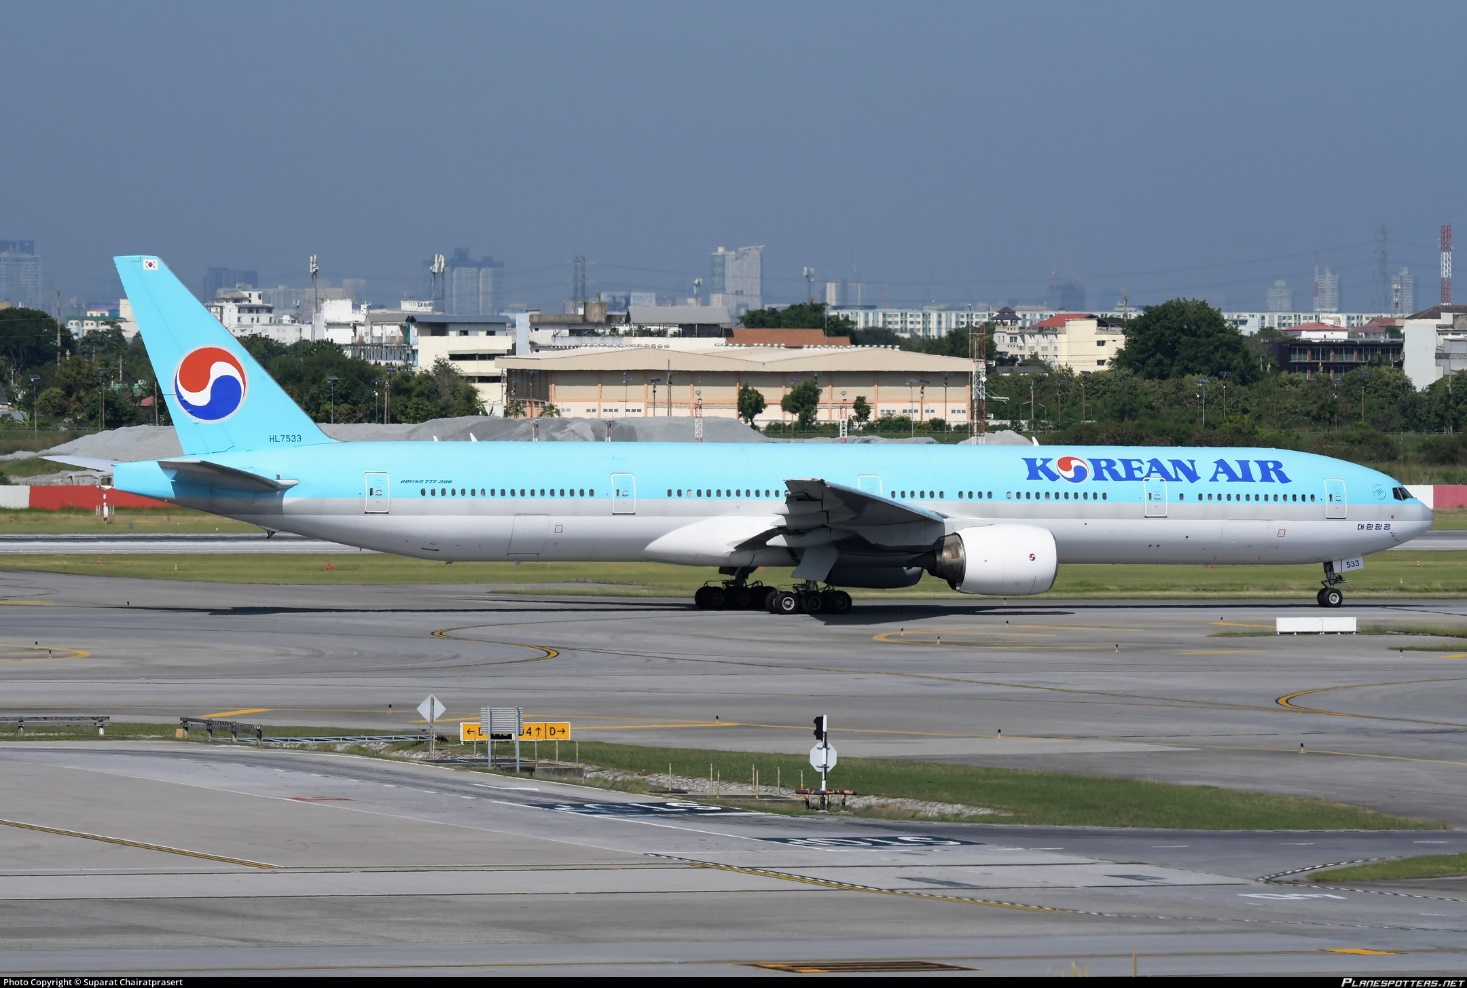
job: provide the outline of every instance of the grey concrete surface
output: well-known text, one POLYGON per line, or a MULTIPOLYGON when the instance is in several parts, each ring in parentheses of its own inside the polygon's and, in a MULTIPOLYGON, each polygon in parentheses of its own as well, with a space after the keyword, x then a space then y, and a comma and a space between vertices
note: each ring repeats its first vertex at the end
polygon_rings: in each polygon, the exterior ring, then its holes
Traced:
MULTIPOLYGON (((1453 829, 1386 833, 1239 833, 1100 830, 790 817, 714 810, 557 783, 243 746, 26 741, 0 747, 0 889, 13 919, 0 929, 0 966, 10 973, 499 973, 768 974, 757 962, 917 959, 1006 974, 1130 974, 1186 973, 1383 975, 1460 972, 1467 947, 1467 896, 1453 883, 1365 889, 1266 884, 1259 879, 1342 861, 1467 850, 1467 835, 1453 829)), ((1460 826, 1467 818, 1461 693, 1467 652, 1398 651, 1395 637, 1217 637, 1265 630, 1276 614, 1315 611, 1293 602, 867 604, 839 619, 699 612, 683 602, 495 597, 472 587, 264 588, 0 573, 0 713, 107 713, 120 720, 224 714, 275 724, 401 729, 417 725, 413 707, 431 691, 467 720, 483 705, 522 705, 531 719, 570 719, 578 737, 754 751, 806 751, 812 715, 830 714, 838 751, 1116 774, 1331 797, 1460 826)), ((1366 621, 1467 625, 1460 602, 1406 602, 1345 608, 1366 621)))

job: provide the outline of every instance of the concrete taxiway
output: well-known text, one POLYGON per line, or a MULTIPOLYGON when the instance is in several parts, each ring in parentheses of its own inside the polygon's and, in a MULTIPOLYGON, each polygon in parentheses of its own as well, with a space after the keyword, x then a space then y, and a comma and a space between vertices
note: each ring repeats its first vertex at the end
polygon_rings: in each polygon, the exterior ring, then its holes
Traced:
MULTIPOLYGON (((0 745, 0 895, 21 903, 0 939, 7 972, 303 972, 770 973, 759 964, 949 965, 1006 974, 1117 974, 1140 973, 1445 973, 1462 969, 1467 887, 1451 883, 1357 889, 1270 884, 1260 879, 1340 861, 1467 850, 1457 830, 1359 834, 1123 831, 780 817, 547 782, 470 775, 439 768, 228 745, 35 742, 0 745)), ((497 597, 470 587, 252 587, 0 572, 0 713, 106 713, 121 721, 226 714, 261 723, 398 729, 417 727, 416 703, 433 692, 464 720, 486 705, 523 705, 529 719, 571 720, 577 737, 737 750, 804 752, 813 714, 830 714, 839 752, 1115 774, 1322 796, 1460 826, 1467 822, 1467 759, 1461 751, 1466 652, 1397 650, 1420 639, 1270 636, 1274 615, 1318 613, 1312 602, 1082 603, 1048 600, 865 604, 842 618, 701 612, 680 601, 497 597)), ((1463 604, 1437 601, 1346 606, 1365 623, 1467 626, 1463 604)))

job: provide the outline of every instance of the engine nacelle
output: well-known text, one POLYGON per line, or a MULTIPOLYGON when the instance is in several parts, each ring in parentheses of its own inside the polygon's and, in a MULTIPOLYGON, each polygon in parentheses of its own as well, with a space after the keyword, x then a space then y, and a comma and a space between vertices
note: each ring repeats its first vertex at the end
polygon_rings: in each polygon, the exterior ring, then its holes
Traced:
POLYGON ((1057 573, 1057 549, 1052 533, 1042 527, 1018 524, 1003 524, 964 529, 943 537, 936 546, 936 557, 931 569, 933 575, 946 580, 953 589, 961 593, 1000 596, 1020 596, 1044 593, 1052 587, 1057 573))

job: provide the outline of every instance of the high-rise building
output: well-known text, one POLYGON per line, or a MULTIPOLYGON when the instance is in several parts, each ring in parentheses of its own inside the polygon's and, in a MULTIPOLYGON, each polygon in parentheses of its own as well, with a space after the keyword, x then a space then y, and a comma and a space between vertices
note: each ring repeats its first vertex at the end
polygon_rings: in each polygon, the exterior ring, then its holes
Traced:
POLYGON ((42 258, 35 254, 34 241, 20 241, 0 240, 0 300, 14 306, 43 309, 45 304, 42 273, 42 258))
POLYGON ((1086 292, 1077 276, 1066 282, 1060 280, 1056 273, 1052 277, 1049 290, 1046 296, 1046 304, 1051 310, 1077 312, 1086 310, 1086 292))
POLYGON ((736 319, 748 310, 762 308, 762 252, 764 248, 760 245, 741 248, 730 251, 720 246, 711 256, 710 304, 724 307, 732 318, 736 319))
POLYGON ((1340 288, 1338 275, 1329 267, 1325 267, 1322 272, 1316 269, 1315 297, 1315 312, 1340 312, 1340 288))
POLYGON ((489 257, 472 259, 467 248, 456 248, 447 262, 444 277, 444 310, 447 314, 493 316, 499 312, 500 277, 504 264, 489 257))
POLYGON ((1412 315, 1415 311, 1414 278, 1409 272, 1408 268, 1402 267, 1399 272, 1391 280, 1391 311, 1393 315, 1402 316, 1412 315))
POLYGON ((258 274, 257 270, 236 269, 225 267, 209 267, 203 279, 200 300, 206 304, 214 300, 221 292, 239 289, 258 289, 258 274))
POLYGON ((1266 312, 1289 312, 1294 311, 1293 292, 1285 280, 1275 280, 1272 287, 1268 289, 1266 303, 1266 312))

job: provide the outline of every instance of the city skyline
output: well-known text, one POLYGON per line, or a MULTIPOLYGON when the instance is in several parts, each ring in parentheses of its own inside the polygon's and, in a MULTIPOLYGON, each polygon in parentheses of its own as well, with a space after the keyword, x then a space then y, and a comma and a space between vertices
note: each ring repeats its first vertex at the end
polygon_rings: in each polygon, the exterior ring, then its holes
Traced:
POLYGON ((306 257, 319 255, 325 281, 361 280, 374 303, 430 292, 423 259, 461 246, 503 262, 496 297, 552 311, 571 294, 573 257, 584 254, 587 291, 645 291, 687 299, 717 245, 762 244, 762 301, 777 305, 805 298, 807 265, 818 282, 862 283, 876 305, 1043 303, 1055 285, 1080 287, 1091 311, 1188 295, 1231 309, 1262 309, 1272 282, 1284 279, 1304 304, 1316 263, 1339 274, 1343 310, 1376 310, 1382 272, 1410 268, 1422 303, 1436 297, 1437 229, 1462 207, 1450 80, 1461 70, 1418 52, 1423 31, 1450 36, 1467 18, 1454 4, 1411 4, 1384 18, 1365 2, 1195 9, 1148 3, 1042 4, 1015 10, 946 3, 906 10, 879 4, 750 4, 737 25, 671 4, 468 5, 413 13, 385 4, 261 5, 247 18, 269 42, 239 52, 219 46, 240 24, 229 10, 161 3, 126 12, 96 2, 10 11, 15 36, 69 39, 64 50, 40 41, 14 53, 16 74, 36 82, 4 94, 10 140, 31 148, 74 148, 78 124, 108 152, 11 155, 6 174, 13 192, 0 212, 0 237, 35 241, 48 281, 83 303, 117 297, 110 256, 139 250, 161 254, 193 285, 212 268, 258 271, 260 285, 304 285, 306 257), (1310 66, 1319 52, 1397 55, 1384 75, 1337 58, 1328 74, 1310 66), (308 74, 272 72, 274 63, 312 66, 308 74), (1377 255, 1386 226, 1387 266, 1377 255), (89 31, 65 30, 80 15, 89 31))

